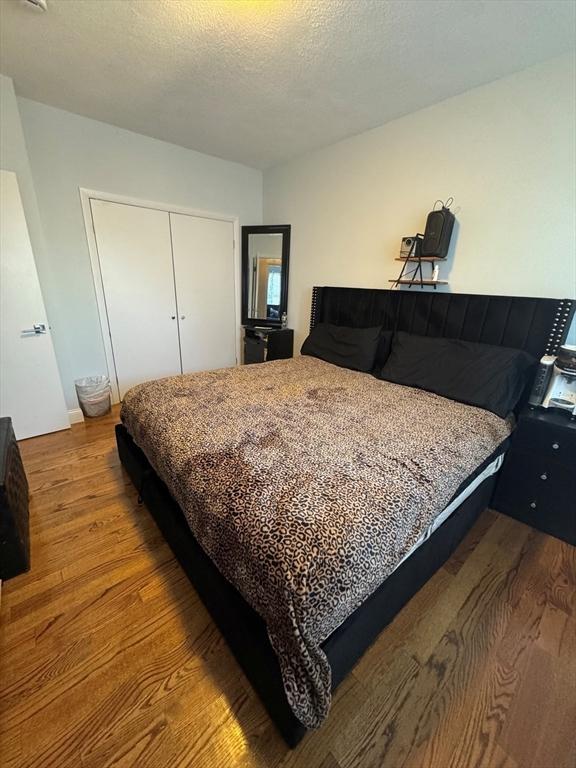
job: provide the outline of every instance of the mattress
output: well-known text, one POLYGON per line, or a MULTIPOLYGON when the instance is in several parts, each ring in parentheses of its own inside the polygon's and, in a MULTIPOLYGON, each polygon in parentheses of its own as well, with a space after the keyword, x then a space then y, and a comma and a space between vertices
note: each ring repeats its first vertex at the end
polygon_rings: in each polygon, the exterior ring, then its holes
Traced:
POLYGON ((176 377, 140 385, 127 393, 121 414, 124 424, 182 510, 198 542, 220 570, 264 620, 282 672, 286 696, 297 718, 310 729, 321 724, 330 707, 331 670, 321 645, 437 526, 465 482, 510 434, 510 423, 490 413, 419 390, 397 385, 310 358, 301 358, 176 377))

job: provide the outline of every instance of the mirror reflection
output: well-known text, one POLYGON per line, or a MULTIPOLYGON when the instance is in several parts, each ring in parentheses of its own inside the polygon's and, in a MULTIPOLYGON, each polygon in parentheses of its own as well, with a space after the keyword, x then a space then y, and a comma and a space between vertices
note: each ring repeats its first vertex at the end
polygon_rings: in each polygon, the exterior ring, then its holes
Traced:
POLYGON ((249 278, 248 295, 249 317, 253 319, 273 320, 280 321, 282 249, 282 234, 278 233, 267 234, 250 234, 248 241, 249 252, 248 257, 249 278))
POLYGON ((287 310, 290 225, 267 226, 246 226, 242 228, 242 322, 246 325, 261 325, 272 327, 281 326, 287 310))

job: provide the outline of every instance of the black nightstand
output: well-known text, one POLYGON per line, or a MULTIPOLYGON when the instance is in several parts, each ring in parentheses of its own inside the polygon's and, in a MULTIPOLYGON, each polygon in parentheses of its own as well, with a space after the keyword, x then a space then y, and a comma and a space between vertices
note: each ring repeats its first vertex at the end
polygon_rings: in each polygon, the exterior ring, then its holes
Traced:
POLYGON ((257 328, 246 326, 244 330, 244 364, 259 363, 274 360, 291 358, 293 354, 293 330, 284 328, 257 328))
POLYGON ((502 469, 491 506, 495 509, 576 546, 576 421, 570 419, 569 415, 560 411, 539 409, 527 409, 521 415, 502 469))

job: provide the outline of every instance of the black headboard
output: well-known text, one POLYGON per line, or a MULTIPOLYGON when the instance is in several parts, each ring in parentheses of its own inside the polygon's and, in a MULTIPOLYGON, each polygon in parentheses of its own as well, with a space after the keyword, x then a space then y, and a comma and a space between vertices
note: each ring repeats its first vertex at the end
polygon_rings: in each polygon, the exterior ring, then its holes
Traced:
POLYGON ((310 327, 322 322, 353 327, 367 327, 381 325, 388 330, 399 330, 420 335, 453 338, 523 349, 538 359, 545 354, 555 354, 558 348, 565 340, 574 312, 576 302, 568 299, 557 299, 426 292, 413 292, 393 290, 328 287, 313 287, 310 327))

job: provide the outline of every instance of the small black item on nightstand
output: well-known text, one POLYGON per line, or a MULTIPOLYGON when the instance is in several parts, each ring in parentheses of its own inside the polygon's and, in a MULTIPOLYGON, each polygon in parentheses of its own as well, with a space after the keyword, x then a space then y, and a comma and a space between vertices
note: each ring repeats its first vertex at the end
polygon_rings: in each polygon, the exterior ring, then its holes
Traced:
POLYGON ((29 569, 28 485, 10 417, 0 418, 0 579, 8 579, 29 569))
POLYGON ((576 423, 565 412, 549 409, 529 409, 522 412, 502 469, 491 506, 495 509, 576 546, 576 423))
POLYGON ((258 328, 247 325, 244 329, 244 364, 259 363, 275 360, 291 358, 293 354, 293 329, 258 328))

